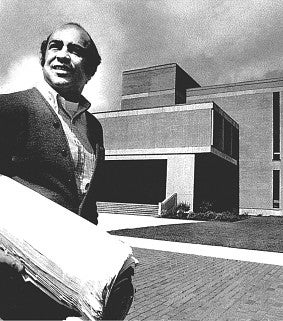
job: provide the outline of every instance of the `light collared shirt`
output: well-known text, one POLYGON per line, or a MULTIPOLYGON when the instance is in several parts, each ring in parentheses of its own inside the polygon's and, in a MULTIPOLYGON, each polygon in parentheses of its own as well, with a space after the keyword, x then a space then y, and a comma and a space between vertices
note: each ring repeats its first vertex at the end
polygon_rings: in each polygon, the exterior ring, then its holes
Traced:
POLYGON ((61 123, 68 142, 75 167, 75 174, 78 190, 81 195, 85 194, 87 190, 94 170, 95 160, 95 155, 87 136, 87 123, 85 111, 90 108, 90 103, 82 96, 78 103, 67 101, 56 92, 49 84, 42 80, 36 84, 36 87, 51 106, 56 113, 61 123))

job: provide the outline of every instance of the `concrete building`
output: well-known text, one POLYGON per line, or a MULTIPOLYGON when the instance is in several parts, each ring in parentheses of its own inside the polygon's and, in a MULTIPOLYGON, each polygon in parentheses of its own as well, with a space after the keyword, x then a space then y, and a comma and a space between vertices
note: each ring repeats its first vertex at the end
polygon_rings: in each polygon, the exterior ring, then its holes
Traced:
POLYGON ((267 215, 281 215, 282 190, 280 186, 282 172, 280 158, 281 149, 280 92, 283 88, 283 80, 275 79, 216 86, 202 87, 175 63, 123 72, 121 110, 96 114, 104 127, 106 152, 106 168, 105 187, 101 195, 101 201, 128 203, 157 204, 176 193, 178 202, 190 203, 191 209, 198 211, 203 202, 210 202, 216 210, 240 208, 240 212, 246 212, 267 215))
POLYGON ((187 90, 186 101, 189 104, 199 102, 213 101, 217 104, 235 120, 239 125, 239 183, 240 191, 239 196, 240 208, 241 212, 268 215, 282 215, 282 203, 283 191, 281 183, 282 181, 281 158, 282 144, 282 111, 281 106, 283 86, 283 79, 270 79, 207 87, 202 87, 199 91, 195 90, 187 90))

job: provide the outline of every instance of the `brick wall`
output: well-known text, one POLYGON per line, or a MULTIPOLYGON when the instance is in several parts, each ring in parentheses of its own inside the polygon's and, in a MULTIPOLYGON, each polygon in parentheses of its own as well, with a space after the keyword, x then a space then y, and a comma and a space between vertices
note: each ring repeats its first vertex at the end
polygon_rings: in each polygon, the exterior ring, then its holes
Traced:
POLYGON ((105 137, 105 145, 107 150, 128 149, 141 149, 164 148, 191 147, 211 146, 211 109, 200 109, 198 110, 182 111, 176 112, 154 113, 135 115, 101 118, 100 121, 104 129, 105 137))
MULTIPOLYGON (((232 95, 227 92, 227 87, 224 93, 219 88, 216 95, 215 90, 209 99, 209 93, 203 90, 203 96, 193 96, 192 93, 187 92, 187 103, 191 103, 213 101, 236 121, 239 125, 239 168, 240 172, 239 176, 240 190, 240 208, 248 208, 273 209, 272 194, 272 173, 273 169, 280 169, 281 163, 272 161, 272 142, 273 138, 272 127, 272 91, 280 91, 280 87, 267 89, 257 89, 249 87, 247 93, 243 92, 236 92, 232 95)), ((282 191, 281 194, 281 204, 280 208, 282 208, 282 191)), ((281 171, 281 187, 282 185, 282 169, 281 171)), ((281 103, 281 115, 282 113, 282 101, 281 103)), ((281 132, 281 144, 282 142, 282 130, 281 132)))

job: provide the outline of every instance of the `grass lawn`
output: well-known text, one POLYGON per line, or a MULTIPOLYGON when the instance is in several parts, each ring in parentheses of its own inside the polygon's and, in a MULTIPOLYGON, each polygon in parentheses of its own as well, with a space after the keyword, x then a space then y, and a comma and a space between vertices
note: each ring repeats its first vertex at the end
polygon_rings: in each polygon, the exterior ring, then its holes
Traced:
POLYGON ((283 217, 251 217, 245 220, 234 222, 224 222, 210 221, 197 223, 175 224, 172 218, 172 225, 167 225, 128 229, 119 230, 110 232, 111 234, 125 236, 178 242, 200 244, 221 246, 245 249, 258 250, 277 252, 283 252, 283 217))

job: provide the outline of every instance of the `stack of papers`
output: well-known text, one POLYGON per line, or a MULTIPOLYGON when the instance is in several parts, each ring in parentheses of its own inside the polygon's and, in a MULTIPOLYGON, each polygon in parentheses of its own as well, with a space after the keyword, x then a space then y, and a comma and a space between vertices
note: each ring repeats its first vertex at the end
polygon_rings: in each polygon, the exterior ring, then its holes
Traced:
POLYGON ((93 320, 100 319, 112 287, 118 274, 130 266, 135 266, 137 262, 132 253, 131 248, 116 237, 109 234, 93 224, 33 191, 9 178, 2 175, 0 179, 0 193, 1 197, 0 212, 0 248, 17 258, 22 262, 25 268, 25 280, 31 282, 55 300, 81 313, 83 317, 93 320))

